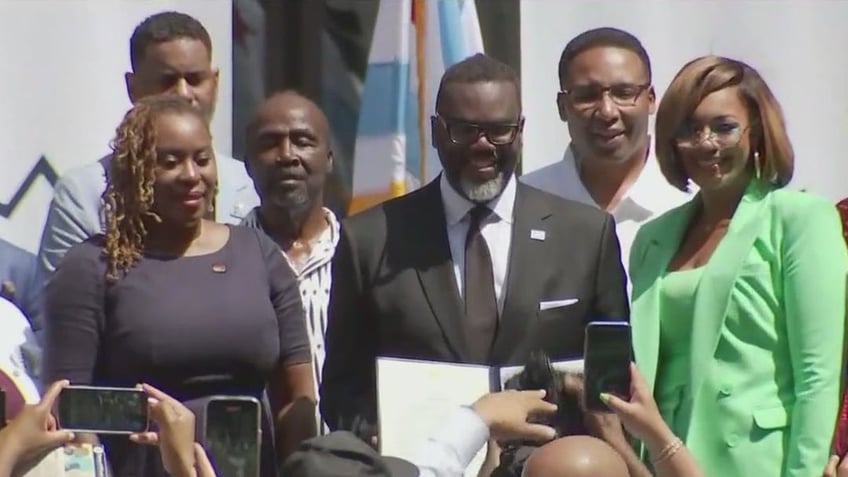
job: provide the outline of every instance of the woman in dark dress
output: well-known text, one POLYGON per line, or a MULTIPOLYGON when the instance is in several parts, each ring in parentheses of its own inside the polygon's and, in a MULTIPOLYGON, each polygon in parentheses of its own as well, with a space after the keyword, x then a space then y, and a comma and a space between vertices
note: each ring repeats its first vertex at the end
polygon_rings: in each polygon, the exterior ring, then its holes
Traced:
MULTIPOLYGON (((272 428, 276 431, 277 448, 283 456, 312 431, 291 424, 310 421, 315 408, 301 403, 314 403, 310 355, 302 305, 295 276, 272 240, 253 230, 219 224, 207 219, 212 209, 217 178, 209 128, 202 114, 187 101, 176 97, 155 97, 140 101, 126 116, 117 131, 104 195, 106 232, 72 248, 46 288, 46 316, 45 383, 67 378, 73 384, 130 387, 146 382, 185 402, 216 395, 251 395, 265 403, 263 415, 262 477, 276 475, 272 428)), ((135 444, 124 437, 101 436, 115 477, 165 475, 155 448, 135 444)))

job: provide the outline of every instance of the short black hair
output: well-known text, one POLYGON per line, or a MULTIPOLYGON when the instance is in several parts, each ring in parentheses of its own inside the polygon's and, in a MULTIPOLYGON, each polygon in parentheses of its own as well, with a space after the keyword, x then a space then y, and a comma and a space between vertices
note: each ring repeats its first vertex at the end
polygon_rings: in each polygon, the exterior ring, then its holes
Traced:
POLYGON ((519 77, 515 70, 508 65, 482 53, 478 53, 448 67, 441 79, 436 98, 436 112, 440 109, 446 87, 452 84, 463 84, 485 82, 507 82, 514 85, 519 105, 521 104, 520 83, 519 77))
POLYGON ((183 13, 172 11, 167 11, 152 15, 137 25, 130 39, 130 62, 134 71, 139 63, 144 59, 147 48, 151 45, 183 38, 193 39, 202 42, 208 51, 211 59, 212 49, 212 44, 210 35, 203 25, 195 18, 183 13))
POLYGON ((558 70, 560 86, 564 86, 570 64, 576 56, 589 49, 597 47, 610 47, 626 49, 636 54, 641 60, 646 71, 649 84, 652 80, 652 69, 648 54, 641 42, 632 34, 623 30, 611 27, 602 27, 583 32, 570 40, 563 50, 559 61, 558 70))

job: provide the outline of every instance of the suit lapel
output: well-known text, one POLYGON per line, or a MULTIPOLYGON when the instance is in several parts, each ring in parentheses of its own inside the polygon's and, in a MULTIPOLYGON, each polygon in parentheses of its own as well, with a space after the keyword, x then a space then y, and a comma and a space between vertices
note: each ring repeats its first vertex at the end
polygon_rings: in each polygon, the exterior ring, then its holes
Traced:
POLYGON ((539 264, 546 262, 544 235, 535 232, 536 238, 531 238, 531 232, 535 231, 546 232, 545 221, 552 213, 547 202, 539 199, 538 195, 526 186, 519 182, 515 201, 509 260, 503 309, 499 321, 497 335, 490 355, 493 364, 505 364, 515 347, 517 337, 523 335, 532 316, 527 315, 528 310, 536 310, 538 306, 537 296, 533 293, 541 288, 536 284, 545 277, 539 273, 539 264))
POLYGON ((693 200, 675 211, 665 219, 666 223, 657 225, 654 229, 658 234, 647 237, 645 248, 641 256, 631 269, 631 279, 633 283, 633 294, 631 315, 633 339, 636 362, 649 385, 653 390, 657 369, 660 341, 660 291, 662 279, 674 254, 679 246, 697 203, 693 200))
POLYGON ((466 347, 462 326, 464 311, 458 292, 447 233, 444 209, 442 202, 438 178, 427 185, 422 198, 422 209, 418 215, 418 226, 408 237, 413 245, 411 249, 417 254, 416 269, 422 288, 435 318, 443 332, 448 345, 459 361, 467 361, 466 347))
POLYGON ((692 393, 696 395, 703 380, 704 363, 712 359, 715 353, 729 305, 732 290, 739 272, 763 227, 763 223, 769 215, 765 209, 769 202, 766 195, 767 188, 753 180, 735 211, 726 235, 721 241, 706 265, 699 283, 695 298, 692 335, 691 375, 692 393))

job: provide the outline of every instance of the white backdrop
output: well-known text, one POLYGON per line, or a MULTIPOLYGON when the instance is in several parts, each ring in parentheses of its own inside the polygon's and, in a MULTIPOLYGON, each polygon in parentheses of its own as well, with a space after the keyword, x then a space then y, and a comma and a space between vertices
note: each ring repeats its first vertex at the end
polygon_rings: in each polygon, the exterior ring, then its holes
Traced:
POLYGON ((569 141, 566 125, 558 119, 554 98, 558 89, 557 65, 562 49, 571 38, 588 29, 604 26, 618 27, 632 33, 642 41, 651 57, 658 100, 675 73, 689 60, 709 53, 743 60, 759 70, 783 106, 796 154, 796 172, 792 187, 806 188, 835 200, 848 196, 848 59, 844 52, 848 44, 848 0, 533 0, 521 2, 521 67, 526 124, 523 171, 528 172, 560 159, 569 141))
POLYGON ((0 3, 0 150, 0 226, 0 237, 32 252, 36 252, 52 191, 51 183, 42 175, 38 176, 29 188, 22 186, 42 155, 59 176, 68 169, 94 161, 105 154, 116 127, 129 107, 123 76, 129 68, 129 38, 135 26, 151 14, 167 10, 176 10, 195 16, 209 30, 213 43, 213 61, 221 70, 217 112, 212 126, 217 150, 229 155, 231 147, 231 24, 232 6, 230 0, 5 0, 0 3))

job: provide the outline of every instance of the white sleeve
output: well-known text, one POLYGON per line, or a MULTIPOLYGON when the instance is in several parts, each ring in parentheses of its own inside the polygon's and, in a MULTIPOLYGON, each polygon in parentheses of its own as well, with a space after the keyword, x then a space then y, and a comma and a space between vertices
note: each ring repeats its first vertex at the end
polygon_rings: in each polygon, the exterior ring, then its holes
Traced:
POLYGON ((443 427, 428 438, 426 442, 420 450, 414 463, 420 470, 419 477, 462 477, 466 469, 481 448, 485 445, 489 438, 489 429, 483 420, 469 407, 462 407, 452 413, 445 422, 443 427))

